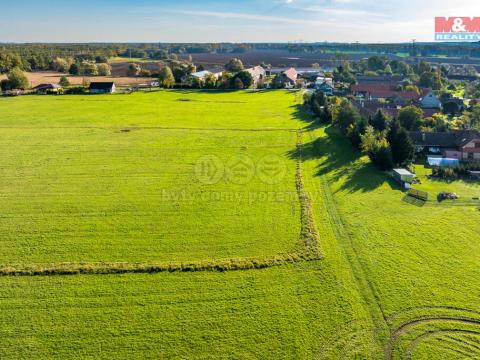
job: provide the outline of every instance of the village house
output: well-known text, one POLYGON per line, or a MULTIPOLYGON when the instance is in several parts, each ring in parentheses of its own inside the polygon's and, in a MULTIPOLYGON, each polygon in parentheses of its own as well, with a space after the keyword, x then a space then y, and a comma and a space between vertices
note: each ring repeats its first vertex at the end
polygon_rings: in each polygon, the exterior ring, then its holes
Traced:
MULTIPOLYGON (((374 115, 378 110, 382 110, 386 115, 392 118, 397 117, 399 112, 403 106, 397 105, 393 102, 382 102, 378 100, 367 100, 361 99, 353 102, 353 103, 359 111, 361 115, 367 118, 374 115)), ((423 113, 423 118, 431 117, 435 114, 441 112, 437 109, 422 109, 423 113)))
POLYGON ((414 91, 397 91, 393 89, 391 85, 385 84, 355 84, 351 86, 352 95, 370 100, 385 99, 400 97, 407 101, 417 101, 420 99, 421 95, 414 91))
MULTIPOLYGON (((298 76, 312 77, 319 76, 323 75, 324 71, 333 71, 333 69, 320 68, 316 67, 302 67, 298 68, 295 68, 296 71, 298 76)), ((291 68, 287 67, 274 67, 266 69, 266 76, 273 76, 281 74, 289 70, 291 68)))
POLYGON ((462 161, 480 161, 480 133, 474 130, 454 130, 456 131, 444 132, 435 132, 431 133, 419 132, 410 132, 409 134, 415 146, 417 153, 422 152, 426 152, 432 154, 441 154, 444 158, 455 159, 462 161))
POLYGON ((431 89, 422 89, 420 94, 415 91, 398 91, 386 84, 356 84, 351 86, 352 95, 367 100, 376 100, 383 99, 388 100, 392 105, 399 106, 416 105, 424 109, 442 109, 442 104, 440 100, 431 89))
POLYGON ((89 90, 90 94, 111 94, 115 92, 116 91, 116 87, 114 82, 92 82, 89 87, 89 90))
POLYGON ((274 87, 281 88, 279 87, 288 88, 293 88, 297 85, 298 74, 295 68, 290 68, 276 76, 273 82, 274 87))
POLYGON ((256 87, 261 83, 263 82, 266 76, 266 72, 264 68, 260 66, 256 66, 245 70, 246 71, 252 76, 253 82, 253 86, 256 87))
POLYGON ((202 71, 195 72, 185 76, 181 78, 181 82, 185 84, 186 82, 187 84, 189 80, 193 78, 197 79, 202 82, 204 82, 207 77, 208 76, 212 75, 218 80, 223 74, 223 72, 219 71, 214 72, 206 70, 202 70, 202 71))
POLYGON ((440 109, 442 108, 442 104, 439 98, 435 95, 433 91, 429 89, 424 89, 422 92, 422 96, 419 100, 420 102, 420 106, 425 109, 440 109))
POLYGON ((325 77, 321 76, 323 77, 317 77, 317 78, 314 85, 315 90, 323 92, 325 95, 329 96, 333 96, 335 89, 334 83, 332 78, 325 77))
POLYGON ((356 76, 357 84, 362 85, 389 85, 390 87, 394 87, 399 85, 402 81, 404 76, 394 75, 375 76, 361 75, 356 76))
POLYGON ((33 88, 34 91, 38 94, 57 93, 61 91, 62 90, 62 86, 56 83, 47 83, 43 84, 40 84, 33 88))
POLYGON ((458 65, 446 64, 442 64, 447 70, 447 78, 451 80, 468 81, 474 81, 479 79, 479 75, 475 66, 471 65, 458 65))

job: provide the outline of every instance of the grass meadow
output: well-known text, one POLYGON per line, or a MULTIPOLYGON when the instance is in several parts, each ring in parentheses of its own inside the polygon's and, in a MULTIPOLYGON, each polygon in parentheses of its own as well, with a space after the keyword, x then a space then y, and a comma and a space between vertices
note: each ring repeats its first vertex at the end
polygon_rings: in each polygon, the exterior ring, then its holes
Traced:
POLYGON ((39 97, 35 96, 0 100, 0 171, 0 267, 113 262, 131 263, 209 261, 233 258, 268 257, 301 249, 306 207, 298 195, 300 168, 302 189, 310 198, 308 214, 318 233, 322 259, 299 260, 285 265, 253 270, 177 272, 58 276, 0 276, 0 359, 130 358, 355 359, 440 359, 479 358, 480 354, 480 205, 472 198, 480 195, 479 183, 433 181, 427 178, 429 170, 417 165, 422 184, 417 187, 431 194, 427 203, 411 202, 392 180, 355 152, 334 127, 316 127, 300 109, 300 95, 288 92, 207 92, 167 91, 128 95, 39 97), (459 201, 438 203, 435 198, 438 191, 456 191, 460 196, 459 201))

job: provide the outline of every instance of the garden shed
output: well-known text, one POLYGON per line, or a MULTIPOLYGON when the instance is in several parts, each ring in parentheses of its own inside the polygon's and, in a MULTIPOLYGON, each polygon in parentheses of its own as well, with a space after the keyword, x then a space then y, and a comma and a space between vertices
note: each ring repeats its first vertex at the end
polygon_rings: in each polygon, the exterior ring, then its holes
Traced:
POLYGON ((393 175, 394 179, 403 185, 405 183, 411 184, 415 178, 415 174, 414 174, 409 171, 405 169, 400 168, 398 169, 394 169, 393 171, 393 175))

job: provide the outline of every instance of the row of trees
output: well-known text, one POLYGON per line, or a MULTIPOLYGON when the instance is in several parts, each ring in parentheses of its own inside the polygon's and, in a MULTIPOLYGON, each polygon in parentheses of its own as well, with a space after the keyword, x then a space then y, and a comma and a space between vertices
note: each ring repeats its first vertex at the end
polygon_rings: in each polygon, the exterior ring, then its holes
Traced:
MULTIPOLYGON (((299 54, 308 53, 328 54, 328 58, 334 53, 334 60, 345 60, 352 51, 379 54, 378 58, 385 57, 381 54, 396 54, 401 53, 413 56, 436 56, 441 55, 461 58, 472 57, 480 57, 480 50, 476 43, 451 44, 357 44, 322 43, 310 44, 264 43, 254 44, 213 43, 169 44, 162 43, 115 44, 102 43, 104 44, 6 44, 0 45, 0 53, 19 57, 16 65, 3 72, 10 70, 14 67, 19 67, 23 70, 46 70, 51 62, 57 57, 74 57, 76 63, 85 60, 94 61, 98 57, 110 58, 116 56, 161 60, 166 60, 174 54, 219 53, 241 53, 254 50, 276 50, 299 54)), ((375 59, 369 63, 369 69, 376 71, 388 71, 385 65, 375 59)), ((390 67, 395 74, 398 70, 391 62, 390 67)), ((400 72, 407 73, 402 69, 400 72)), ((107 61, 97 61, 103 63, 107 61)))
POLYGON ((160 87, 165 88, 169 88, 173 87, 177 84, 181 84, 182 87, 193 88, 197 89, 201 88, 212 89, 243 89, 251 87, 254 81, 250 73, 244 70, 244 66, 240 59, 232 58, 224 67, 228 70, 223 72, 221 76, 217 76, 213 74, 208 74, 201 78, 190 75, 197 70, 194 65, 188 62, 184 62, 176 61, 162 66, 158 75, 160 87))
POLYGON ((382 110, 378 110, 374 116, 366 119, 360 115, 358 111, 346 98, 340 105, 337 119, 340 129, 349 139, 354 146, 367 154, 373 163, 383 170, 387 170, 391 169, 396 165, 402 166, 407 164, 413 159, 414 153, 414 147, 405 126, 405 120, 409 121, 411 113, 414 107, 408 107, 401 110, 397 118, 391 119, 384 114, 382 110))
POLYGON ((347 99, 342 99, 335 97, 328 98, 321 92, 305 95, 305 104, 321 123, 333 123, 337 125, 342 133, 348 138, 354 147, 367 154, 373 163, 383 170, 390 170, 396 165, 407 165, 414 157, 414 147, 407 130, 411 130, 412 122, 416 122, 417 116, 422 116, 421 110, 412 106, 402 109, 396 119, 389 118, 382 110, 378 110, 376 114, 368 118, 363 117, 352 103, 347 99))
POLYGON ((111 66, 107 63, 96 63, 89 61, 85 60, 80 63, 74 63, 70 65, 68 72, 72 75, 98 76, 111 76, 111 66))
MULTIPOLYGON (((245 71, 241 71, 235 74, 229 72, 225 72, 218 78, 213 74, 206 75, 203 79, 197 77, 191 76, 188 77, 181 82, 181 86, 186 88, 199 89, 203 88, 208 89, 235 89, 239 90, 249 88, 253 83, 253 79, 250 73, 245 71)), ((166 66, 160 70, 159 79, 160 87, 165 88, 172 88, 178 83, 170 67, 166 66)))

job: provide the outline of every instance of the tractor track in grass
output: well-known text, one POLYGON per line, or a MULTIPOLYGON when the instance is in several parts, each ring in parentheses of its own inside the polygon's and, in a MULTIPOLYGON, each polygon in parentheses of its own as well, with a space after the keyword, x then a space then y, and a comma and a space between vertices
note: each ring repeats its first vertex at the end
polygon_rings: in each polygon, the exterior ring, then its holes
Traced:
MULTIPOLYGON (((480 336, 480 317, 476 319, 471 317, 464 316, 429 315, 412 319, 405 322, 393 329, 386 349, 386 355, 388 360, 400 358, 405 358, 410 359, 416 347, 424 340, 434 335, 443 334, 448 334, 448 335, 461 333, 476 336, 480 336), (396 356, 395 352, 396 346, 404 335, 408 335, 409 332, 415 331, 415 327, 428 326, 425 330, 420 329, 421 333, 414 338, 408 345, 404 353, 396 356), (472 329, 460 329, 461 326, 472 327, 472 329), (443 329, 439 327, 450 327, 452 328, 443 329)), ((466 343, 467 347, 471 348, 472 352, 476 352, 480 347, 476 344, 466 343)), ((458 352, 460 350, 450 347, 449 350, 458 352)), ((475 354, 466 354, 474 358, 475 354)), ((444 347, 448 347, 447 344, 443 344, 444 347)), ((461 351, 465 352, 465 348, 461 351)))
POLYGON ((433 305, 429 306, 425 306, 411 307, 405 308, 392 314, 392 315, 388 316, 387 321, 392 325, 395 321, 397 319, 403 315, 410 313, 421 311, 425 312, 428 311, 441 311, 445 312, 450 311, 462 313, 466 313, 480 317, 480 311, 477 311, 469 309, 453 306, 438 306, 433 305))
POLYGON ((476 336, 480 335, 476 332, 468 330, 439 330, 437 331, 430 331, 418 336, 410 343, 403 356, 403 358, 411 359, 416 349, 422 342, 427 341, 431 338, 436 342, 435 346, 467 358, 473 358, 478 359, 480 356, 480 348, 476 344, 468 343, 454 337, 454 335, 465 335, 476 336))
MULTIPOLYGON (((309 261, 321 260, 320 239, 313 215, 311 199, 305 189, 302 173, 302 155, 297 161, 296 168, 295 185, 300 205, 301 219, 301 229, 299 237, 299 243, 292 253, 274 255, 270 257, 246 258, 235 258, 204 261, 161 263, 70 263, 43 265, 0 265, 0 276, 37 276, 60 275, 93 274, 100 274, 104 275, 113 274, 136 273, 180 272, 213 271, 219 272, 258 269, 262 269, 270 267, 309 261)), ((300 131, 295 130, 297 134, 297 142, 296 146, 301 152, 303 147, 300 131)))

